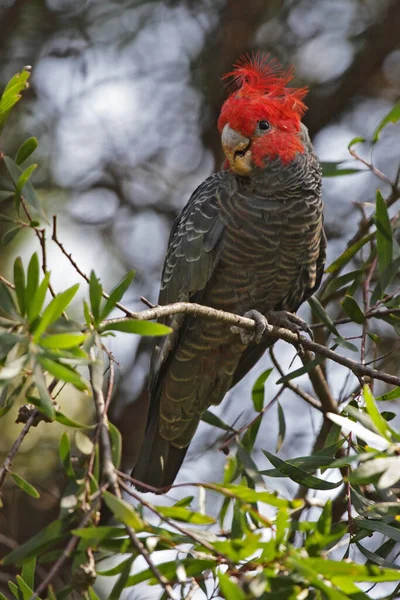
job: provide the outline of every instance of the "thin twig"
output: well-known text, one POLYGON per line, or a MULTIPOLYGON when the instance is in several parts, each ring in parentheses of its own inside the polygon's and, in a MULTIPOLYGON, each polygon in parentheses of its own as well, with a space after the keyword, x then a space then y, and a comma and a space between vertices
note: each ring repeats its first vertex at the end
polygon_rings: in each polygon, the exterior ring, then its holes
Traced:
POLYGON ((22 429, 20 433, 14 442, 3 463, 0 468, 0 491, 3 486, 8 472, 12 464, 12 462, 20 447, 30 428, 34 422, 37 415, 38 410, 36 408, 30 416, 22 429))
POLYGON ((285 389, 283 384, 277 393, 265 407, 248 423, 243 426, 238 430, 234 431, 218 448, 218 449, 226 454, 230 453, 228 449, 233 440, 246 431, 255 423, 262 418, 263 415, 274 405, 285 389))
MULTIPOLYGON (((310 405, 320 411, 322 410, 321 403, 316 399, 290 380, 284 382, 284 386, 292 391, 310 405)), ((284 372, 276 357, 272 346, 269 350, 270 357, 272 362, 282 378, 285 376, 284 372)))
POLYGON ((169 582, 159 570, 152 560, 150 554, 147 549, 131 527, 126 526, 126 530, 131 541, 133 545, 136 549, 142 556, 148 565, 149 568, 155 577, 163 588, 167 597, 171 600, 177 600, 177 597, 174 592, 169 582))
POLYGON ((7 280, 6 278, 1 275, 0 276, 0 281, 4 283, 5 285, 11 289, 15 290, 15 285, 7 280))
MULTIPOLYGON (((371 319, 375 318, 379 319, 383 319, 392 315, 400 314, 400 308, 382 309, 372 310, 364 315, 365 319, 371 319)), ((339 325, 346 324, 354 322, 350 317, 344 317, 339 319, 333 320, 334 325, 339 325)), ((318 323, 309 325, 310 329, 314 330, 326 327, 325 323, 320 322, 318 323)))
MULTIPOLYGON (((67 252, 64 246, 59 240, 57 236, 57 217, 55 214, 53 217, 53 228, 52 239, 57 245, 66 258, 67 258, 78 274, 88 283, 90 282, 90 278, 82 271, 76 262, 72 257, 72 254, 67 252)), ((132 317, 134 313, 120 303, 118 302, 114 305, 128 316, 128 317, 132 317)), ((102 291, 102 296, 107 299, 111 296, 104 291, 102 291)))
MULTIPOLYGON (((42 262, 42 270, 45 275, 47 271, 47 261, 46 238, 46 233, 45 229, 39 229, 36 225, 33 229, 38 239, 41 248, 42 262)), ((25 198, 21 195, 20 199, 25 213, 30 222, 33 220, 31 215, 25 198)), ((48 282, 48 288, 53 298, 56 296, 55 292, 50 281, 48 282)))
POLYGON ((161 520, 168 524, 184 535, 188 536, 195 542, 200 544, 222 560, 224 562, 233 566, 232 561, 222 553, 215 549, 216 548, 199 536, 194 531, 188 530, 170 519, 161 513, 151 504, 145 500, 137 493, 129 487, 120 479, 119 485, 132 497, 139 502, 154 514, 158 516, 161 520))
MULTIPOLYGON (((50 570, 48 574, 35 591, 29 600, 36 600, 46 589, 60 570, 62 566, 71 555, 73 553, 81 538, 77 536, 72 536, 60 556, 50 570)), ((94 506, 89 512, 87 512, 77 527, 80 529, 85 527, 92 517, 95 510, 94 506)), ((107 487, 103 487, 102 489, 98 490, 91 500, 96 500, 107 487)))
POLYGON ((103 481, 108 482, 117 494, 117 477, 112 459, 111 441, 110 441, 108 421, 105 409, 105 403, 103 391, 103 355, 101 346, 100 344, 97 358, 92 347, 90 354, 92 361, 89 365, 90 380, 96 411, 101 449, 101 457, 103 481))

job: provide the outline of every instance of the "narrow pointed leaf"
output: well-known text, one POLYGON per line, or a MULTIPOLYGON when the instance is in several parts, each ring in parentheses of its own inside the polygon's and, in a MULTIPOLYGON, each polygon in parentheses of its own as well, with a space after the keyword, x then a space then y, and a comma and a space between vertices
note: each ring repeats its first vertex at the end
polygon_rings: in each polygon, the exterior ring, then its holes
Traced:
POLYGON ((392 261, 393 257, 393 238, 392 229, 385 200, 384 199, 380 190, 377 190, 376 199, 376 205, 375 222, 377 230, 376 233, 379 270, 381 274, 388 268, 392 261))
POLYGON ((49 392, 47 386, 44 374, 41 366, 38 362, 33 367, 34 379, 39 394, 40 400, 40 404, 38 407, 46 416, 49 420, 53 421, 55 417, 55 410, 54 405, 49 392))
POLYGON ((30 137, 21 145, 17 152, 15 160, 16 164, 20 166, 24 162, 28 159, 31 154, 35 151, 38 146, 38 141, 36 137, 30 137))
POLYGON ((28 317, 30 324, 34 321, 41 311, 44 303, 48 288, 50 277, 50 272, 47 272, 44 277, 42 281, 36 290, 31 301, 28 306, 28 317))
POLYGON ((61 333, 59 334, 54 334, 43 337, 40 338, 39 342, 42 347, 56 349, 67 349, 79 346, 84 342, 87 336, 85 334, 71 333, 61 333))
POLYGON ((91 309, 91 311, 96 322, 100 321, 99 320, 100 314, 100 307, 102 296, 103 289, 99 279, 96 275, 93 269, 90 274, 89 290, 91 309))
POLYGON ((280 471, 284 477, 288 477, 297 483, 298 483, 312 489, 327 490, 334 489, 338 487, 342 484, 342 480, 334 483, 329 482, 313 476, 298 467, 292 465, 286 461, 284 461, 265 450, 263 450, 264 453, 276 469, 280 471))
POLYGON ((131 270, 127 274, 120 283, 116 285, 110 293, 109 296, 101 313, 100 319, 102 320, 106 319, 115 306, 122 298, 134 279, 135 271, 131 270))
POLYGON ((34 341, 37 342, 41 336, 51 324, 59 318, 68 306, 75 295, 79 287, 79 284, 75 284, 63 292, 54 297, 44 311, 40 321, 34 332, 34 341))
POLYGON ((312 310, 315 315, 321 322, 325 324, 329 331, 338 337, 340 335, 335 325, 319 301, 315 296, 313 296, 307 300, 312 310))
POLYGON ((15 290, 19 306, 21 312, 21 316, 25 314, 25 274, 24 269, 22 263, 21 257, 16 257, 14 264, 14 278, 15 290))
POLYGON ((29 316, 30 312, 30 308, 39 285, 39 260, 36 251, 32 256, 29 263, 27 273, 27 281, 25 293, 25 301, 26 311, 29 316))
POLYGON ((172 332, 171 328, 165 325, 148 321, 144 321, 129 319, 130 320, 115 322, 105 323, 101 325, 101 331, 119 331, 128 333, 132 333, 144 336, 163 336, 172 332))
POLYGON ((375 144, 378 140, 381 132, 388 123, 394 123, 394 124, 398 122, 400 118, 400 103, 397 103, 381 121, 377 127, 373 135, 372 140, 375 144))
POLYGON ((34 486, 33 486, 28 482, 21 476, 13 472, 9 471, 10 474, 17 486, 27 494, 32 497, 36 499, 40 497, 39 493, 34 486))
POLYGON ((346 294, 341 302, 343 308, 347 315, 356 323, 361 324, 365 322, 365 317, 364 313, 355 298, 351 296, 346 294))
POLYGON ((79 374, 72 368, 52 360, 42 355, 38 355, 37 359, 42 366, 46 371, 52 375, 57 379, 73 384, 77 389, 82 391, 87 389, 87 384, 83 380, 79 374))
POLYGON ((255 411, 259 412, 262 410, 264 403, 265 390, 264 386, 266 381, 270 375, 273 369, 269 368, 259 375, 252 389, 252 398, 254 409, 255 411))
POLYGON ((103 494, 104 500, 110 510, 121 523, 139 531, 143 530, 144 525, 142 520, 132 505, 123 500, 118 498, 106 490, 103 494))

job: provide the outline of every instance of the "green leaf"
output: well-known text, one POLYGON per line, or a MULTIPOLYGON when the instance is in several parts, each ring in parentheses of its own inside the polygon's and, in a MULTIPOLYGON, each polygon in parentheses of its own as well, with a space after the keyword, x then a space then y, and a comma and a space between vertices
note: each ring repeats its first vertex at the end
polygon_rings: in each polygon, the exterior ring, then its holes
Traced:
POLYGON ((171 328, 165 325, 148 321, 143 321, 130 319, 124 321, 104 323, 101 324, 101 331, 118 331, 138 334, 144 336, 163 336, 172 332, 171 328))
POLYGON ((363 275, 365 268, 360 268, 362 269, 357 269, 339 276, 335 277, 329 284, 325 292, 324 297, 329 295, 350 283, 351 283, 357 278, 363 275))
POLYGON ((297 483, 303 485, 308 488, 314 489, 325 490, 335 489, 341 485, 342 481, 334 482, 336 483, 329 482, 313 476, 298 467, 294 466, 286 461, 284 461, 265 450, 262 451, 267 457, 276 469, 280 471, 284 477, 288 477, 297 483))
POLYGON ((93 443, 88 436, 79 431, 75 431, 75 443, 79 451, 83 454, 89 456, 92 454, 94 448, 94 444, 93 443))
MULTIPOLYGON (((197 558, 186 558, 184 562, 185 570, 188 578, 193 577, 202 576, 205 570, 214 568, 216 565, 215 559, 201 559, 197 558)), ((129 577, 125 587, 131 587, 144 581, 148 581, 152 583, 159 583, 155 580, 153 572, 149 569, 147 569, 129 577)), ((157 564, 157 568, 162 575, 171 580, 176 579, 176 569, 179 563, 175 560, 159 564, 157 564)))
POLYGON ((276 507, 298 508, 298 507, 302 506, 303 502, 297 499, 290 501, 282 498, 278 498, 275 494, 264 491, 257 491, 243 485, 227 484, 214 484, 213 489, 226 496, 236 498, 244 502, 252 504, 257 502, 261 502, 276 507))
POLYGON ((21 257, 17 257, 14 262, 14 277, 15 291, 20 309, 21 315, 25 315, 25 276, 24 269, 22 263, 21 257))
POLYGON ((9 470, 9 473, 18 487, 31 497, 36 498, 36 499, 40 497, 40 493, 36 490, 34 486, 33 486, 22 477, 19 475, 9 470))
POLYGON ((365 138, 358 136, 356 137, 355 137, 349 142, 348 147, 349 151, 351 149, 353 145, 360 143, 364 143, 366 140, 365 138))
POLYGON ((370 561, 372 561, 381 567, 392 569, 399 569, 400 567, 396 564, 388 561, 383 558, 376 553, 369 550, 357 542, 356 541, 356 546, 365 557, 370 561))
POLYGON ((340 336, 335 338, 334 339, 335 344, 345 348, 354 352, 358 352, 358 348, 352 343, 345 339, 340 336))
POLYGON ((85 340, 87 336, 85 334, 77 333, 62 333, 58 334, 48 335, 45 337, 41 337, 39 342, 42 347, 58 349, 66 349, 75 347, 81 345, 85 340))
POLYGON ((302 375, 308 373, 312 370, 317 366, 323 363, 326 359, 322 356, 319 356, 314 359, 308 363, 286 375, 280 378, 276 383, 278 385, 282 383, 285 383, 302 375))
POLYGON ((364 236, 348 247, 346 249, 339 258, 334 261, 326 270, 327 273, 335 273, 347 264, 353 257, 363 246, 374 238, 375 234, 373 232, 364 236))
POLYGON ((210 425, 218 428, 232 433, 234 430, 231 426, 226 423, 219 417, 215 414, 209 410, 208 410, 204 412, 201 418, 202 421, 210 425))
POLYGON ((380 190, 377 190, 376 199, 376 205, 375 222, 377 230, 376 233, 379 271, 382 273, 389 267, 393 259, 393 238, 392 229, 386 203, 380 190))
POLYGON ((69 436, 67 432, 63 432, 60 440, 59 449, 60 458, 64 468, 65 472, 69 478, 75 478, 75 473, 71 461, 71 450, 69 436))
POLYGON ((30 308, 39 285, 39 261, 37 253, 33 253, 28 266, 27 277, 27 283, 25 293, 25 303, 26 311, 29 317, 30 312, 30 308))
POLYGON ((29 587, 33 589, 34 587, 34 580, 36 564, 36 557, 32 557, 32 558, 24 562, 22 568, 21 574, 22 578, 29 587))
MULTIPOLYGON (((297 457, 292 459, 288 459, 286 462, 291 465, 302 469, 308 473, 311 473, 323 467, 328 468, 333 462, 335 460, 333 456, 327 455, 315 455, 311 456, 305 456, 297 457)), ((261 474, 270 477, 282 477, 281 471, 277 469, 270 469, 261 471, 261 474)))
POLYGON ((35 151, 38 146, 38 141, 36 137, 29 137, 20 147, 16 155, 15 161, 17 165, 20 165, 28 159, 31 154, 35 151))
POLYGON ((22 593, 22 596, 23 600, 30 600, 33 595, 33 589, 30 588, 20 575, 16 575, 16 579, 19 587, 22 593))
POLYGON ((17 73, 10 81, 7 85, 0 99, 0 135, 4 127, 6 121, 12 109, 21 98, 21 94, 28 86, 27 82, 31 72, 25 70, 20 73, 17 73))
POLYGON ((218 576, 220 591, 224 599, 229 600, 246 600, 247 596, 237 583, 236 583, 225 574, 219 571, 218 576))
MULTIPOLYGON (((310 558, 304 559, 305 563, 322 576, 330 580, 334 583, 337 578, 345 577, 357 582, 373 582, 398 581, 399 577, 399 570, 383 569, 374 565, 361 565, 351 562, 327 560, 322 558, 310 558)), ((359 519, 356 519, 358 524, 359 519)))
POLYGON ((26 542, 16 548, 10 553, 2 559, 2 565, 19 564, 28 559, 39 555, 40 552, 46 548, 53 547, 64 537, 64 523, 60 520, 56 520, 51 523, 40 532, 32 537, 26 542))
POLYGON ((260 374, 253 386, 252 391, 252 399, 255 412, 259 412, 262 410, 264 403, 265 390, 264 386, 266 381, 271 373, 273 369, 269 368, 260 374))
POLYGON ((344 167, 345 168, 341 168, 341 165, 349 161, 340 161, 336 162, 332 161, 321 161, 322 171, 322 177, 334 177, 354 174, 367 171, 365 169, 344 167))
POLYGON ((155 509, 162 515, 168 518, 171 518, 176 520, 193 524, 211 524, 215 523, 215 519, 213 517, 196 512, 191 511, 186 508, 179 506, 155 506, 155 509))
MULTIPOLYGON (((380 521, 373 521, 372 519, 368 519, 356 518, 353 522, 361 529, 365 529, 369 531, 381 533, 396 542, 400 542, 400 529, 395 529, 397 528, 387 524, 380 521)), ((397 578, 399 574, 397 571, 397 578)))
POLYGON ((63 292, 54 297, 44 311, 38 325, 35 329, 34 334, 34 340, 36 344, 41 336, 52 323, 58 319, 70 303, 75 295, 79 287, 79 284, 75 284, 63 292))
POLYGON ((132 565, 135 558, 134 555, 127 560, 123 570, 120 576, 113 587, 112 591, 108 597, 108 600, 118 600, 120 599, 124 589, 126 586, 132 569, 132 565))
POLYGON ((399 386, 388 392, 376 398, 376 401, 389 401, 394 400, 400 398, 400 386, 399 386))
POLYGON ((330 420, 339 425, 346 431, 352 433, 366 442, 370 446, 379 450, 385 450, 391 445, 386 439, 369 430, 362 425, 347 418, 333 413, 327 413, 326 415, 330 420))
POLYGON ((142 520, 132 505, 123 500, 118 498, 106 490, 103 494, 104 501, 110 510, 119 521, 125 525, 139 531, 143 530, 144 524, 142 520))
MULTIPOLYGON (((126 538, 127 536, 125 528, 120 527, 106 526, 89 526, 89 527, 74 529, 70 532, 74 535, 84 539, 100 541, 107 539, 122 538, 120 537, 126 538)), ((100 574, 112 574, 105 571, 100 574)))
POLYGON ((325 324, 329 331, 335 335, 341 337, 335 325, 319 301, 315 296, 313 296, 307 300, 312 310, 315 315, 321 322, 325 324))
POLYGON ((351 296, 346 294, 341 302, 342 307, 348 316, 356 323, 361 324, 365 322, 365 317, 364 313, 356 300, 351 296))
POLYGON ((387 424, 385 420, 381 415, 377 407, 372 393, 370 387, 366 384, 364 384, 363 389, 363 394, 366 405, 367 411, 373 423, 382 436, 389 440, 390 438, 387 424))
POLYGON ((68 427, 78 428, 83 429, 89 429, 96 426, 91 426, 87 424, 81 423, 71 419, 59 411, 56 411, 56 415, 55 420, 60 423, 68 427))
POLYGON ((371 296, 370 303, 375 304, 384 294, 384 293, 395 277, 398 275, 400 267, 400 256, 396 259, 392 261, 388 266, 381 274, 378 281, 376 286, 371 296))
POLYGON ((99 279, 96 275, 93 269, 90 274, 89 289, 90 301, 91 307, 91 311, 96 322, 100 321, 99 320, 100 314, 100 307, 102 296, 103 289, 99 279))
POLYGON ((10 292, 8 288, 4 283, 0 281, 0 311, 5 315, 13 318, 18 317, 18 315, 13 297, 10 292))
POLYGON ((8 581, 8 585, 10 590, 14 596, 17 600, 23 600, 19 587, 14 583, 12 581, 8 581))
POLYGON ((378 141, 380 133, 389 122, 394 123, 394 124, 398 122, 400 118, 400 103, 397 103, 381 121, 377 127, 373 135, 372 141, 375 143, 378 141))
POLYGON ((112 460, 115 467, 119 469, 121 461, 122 451, 122 438, 121 434, 117 428, 109 421, 109 431, 111 446, 112 456, 112 460))
POLYGON ((97 595, 92 587, 89 587, 88 592, 88 594, 89 600, 101 600, 99 596, 97 595))
POLYGON ((55 410, 53 402, 49 392, 47 386, 44 374, 42 369, 39 363, 35 363, 33 370, 35 383, 38 391, 40 399, 40 403, 38 407, 46 416, 49 420, 53 421, 55 417, 55 410))
POLYGON ((136 272, 132 270, 128 272, 126 276, 116 285, 110 293, 109 297, 106 302, 104 307, 101 312, 100 321, 106 319, 107 317, 114 308, 117 302, 119 302, 131 284, 133 280, 136 272))
POLYGON ((50 272, 47 272, 39 286, 36 290, 31 301, 28 306, 28 318, 30 323, 33 323, 34 321, 40 313, 42 309, 45 299, 48 288, 50 277, 50 272))
POLYGON ((17 183, 16 188, 15 196, 18 201, 20 197, 25 186, 38 166, 37 164, 32 164, 23 171, 20 176, 17 183))
POLYGON ((8 362, 6 362, 4 366, 0 367, 0 382, 3 381, 16 378, 21 372, 27 361, 27 355, 24 355, 8 362))
POLYGON ((4 162, 16 189, 17 199, 19 195, 18 188, 21 190, 20 186, 23 182, 24 192, 24 197, 27 202, 35 211, 39 215, 47 222, 47 218, 41 206, 40 201, 32 184, 28 179, 31 174, 29 171, 25 174, 23 180, 19 180, 23 174, 22 169, 9 157, 5 156, 3 159, 4 162))
POLYGON ((321 535, 326 536, 330 534, 332 525, 332 502, 329 498, 324 506, 320 516, 317 522, 317 530, 321 535))
POLYGON ((23 228, 22 224, 8 230, 3 236, 1 240, 2 245, 6 246, 10 243, 23 228))
POLYGON ((87 389, 87 384, 83 380, 78 372, 77 372, 72 368, 68 366, 52 360, 42 355, 38 355, 37 358, 38 361, 46 371, 52 375, 57 379, 70 383, 79 390, 83 391, 87 389))

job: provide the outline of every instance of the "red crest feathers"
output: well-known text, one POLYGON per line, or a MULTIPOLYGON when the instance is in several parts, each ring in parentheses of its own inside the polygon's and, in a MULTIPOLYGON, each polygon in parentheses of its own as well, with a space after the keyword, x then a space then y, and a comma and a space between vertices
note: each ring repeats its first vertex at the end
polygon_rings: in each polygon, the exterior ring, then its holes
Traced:
POLYGON ((301 116, 305 112, 306 108, 303 100, 308 91, 307 88, 291 88, 287 87, 289 82, 293 79, 293 69, 284 69, 277 59, 270 59, 268 54, 254 53, 252 56, 248 55, 243 56, 234 66, 234 70, 224 75, 223 79, 233 78, 229 91, 232 93, 238 92, 240 97, 261 95, 281 101, 301 116))

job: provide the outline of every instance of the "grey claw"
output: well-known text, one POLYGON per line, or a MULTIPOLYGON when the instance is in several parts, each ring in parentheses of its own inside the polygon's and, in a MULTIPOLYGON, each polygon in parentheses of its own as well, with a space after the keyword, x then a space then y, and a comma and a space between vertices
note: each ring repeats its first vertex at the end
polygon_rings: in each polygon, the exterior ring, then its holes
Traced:
POLYGON ((267 318, 258 311, 253 309, 254 310, 247 311, 243 316, 250 319, 254 320, 255 324, 255 329, 252 331, 246 331, 242 329, 240 333, 242 342, 246 344, 253 343, 260 343, 263 337, 268 324, 267 318))

